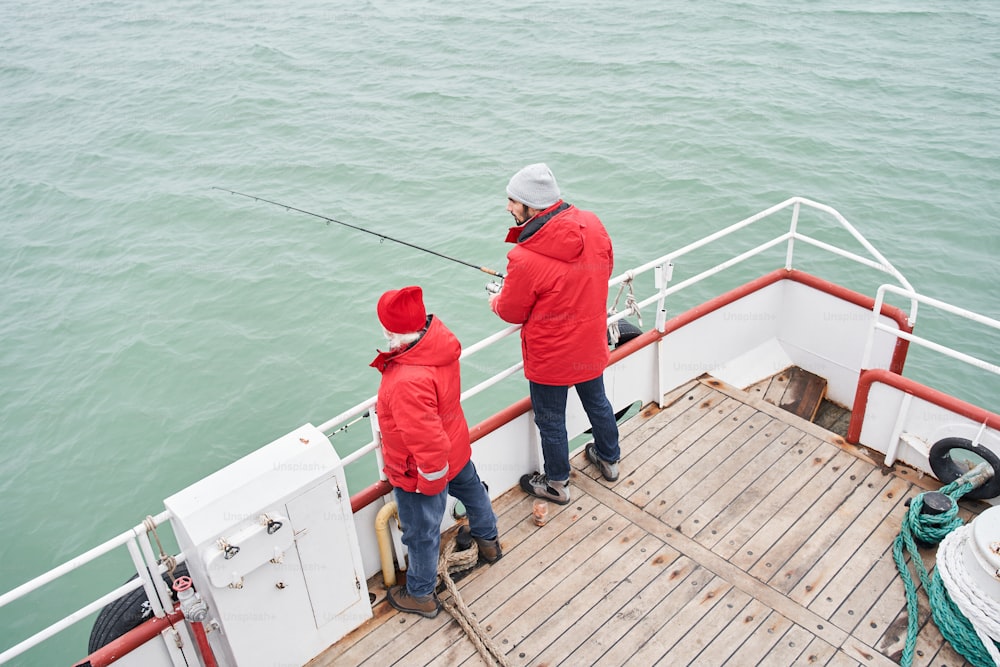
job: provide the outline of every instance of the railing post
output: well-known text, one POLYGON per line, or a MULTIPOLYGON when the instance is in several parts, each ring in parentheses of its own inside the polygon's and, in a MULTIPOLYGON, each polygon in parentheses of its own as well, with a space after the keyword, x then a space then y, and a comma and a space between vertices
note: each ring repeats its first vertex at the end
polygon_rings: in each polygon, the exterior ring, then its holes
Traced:
MULTIPOLYGON (((140 548, 137 541, 134 536, 126 544, 138 576, 142 583, 153 615, 157 617, 164 617, 166 613, 155 585, 152 574, 147 567, 145 562, 140 552, 140 548)), ((155 570, 155 576, 159 576, 158 570, 155 570)))
MULTIPOLYGON (((659 292, 657 307, 655 329, 661 333, 665 332, 666 311, 665 302, 669 285, 673 272, 674 263, 668 262, 654 268, 654 283, 659 292)), ((662 337, 657 343, 656 354, 656 364, 657 404, 662 408, 662 399, 666 392, 664 366, 666 362, 665 342, 662 337)))
POLYGON ((666 295, 673 272, 673 264, 668 262, 654 268, 654 282, 655 286, 659 291, 659 298, 657 304, 657 311, 655 327, 661 334, 665 329, 666 314, 665 303, 666 295))
POLYGON ((786 252, 785 270, 792 270, 793 266, 793 257, 795 236, 797 232, 797 226, 800 209, 800 202, 796 199, 793 206, 792 217, 790 226, 788 244, 786 252))

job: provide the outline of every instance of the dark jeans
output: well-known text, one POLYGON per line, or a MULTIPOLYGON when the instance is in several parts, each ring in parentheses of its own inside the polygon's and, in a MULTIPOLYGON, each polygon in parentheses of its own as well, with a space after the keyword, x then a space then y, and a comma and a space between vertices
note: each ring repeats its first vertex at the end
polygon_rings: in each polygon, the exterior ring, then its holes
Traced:
MULTIPOLYGON (((566 425, 566 405, 569 386, 545 385, 529 381, 529 387, 535 422, 540 432, 544 463, 544 473, 550 479, 557 481, 568 480, 570 471, 566 425)), ((620 459, 619 434, 614 412, 607 398, 602 375, 594 379, 574 386, 590 422, 599 459, 609 462, 616 462, 620 459)))
POLYGON ((498 538, 496 519, 488 496, 471 459, 455 478, 450 481, 446 490, 434 496, 408 492, 398 488, 394 488, 399 518, 403 528, 402 541, 408 547, 409 563, 407 573, 407 590, 413 597, 431 595, 435 588, 440 547, 441 524, 449 494, 461 501, 466 509, 472 536, 490 540, 498 538))

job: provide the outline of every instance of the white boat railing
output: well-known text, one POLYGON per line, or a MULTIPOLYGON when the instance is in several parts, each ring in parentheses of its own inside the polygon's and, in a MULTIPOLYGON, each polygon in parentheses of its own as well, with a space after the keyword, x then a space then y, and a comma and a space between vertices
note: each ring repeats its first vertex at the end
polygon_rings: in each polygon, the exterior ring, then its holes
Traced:
POLYGON ((1000 376, 1000 366, 965 353, 947 347, 923 337, 887 326, 879 322, 877 315, 881 310, 887 292, 895 294, 914 301, 919 302, 1000 332, 1000 321, 947 303, 933 298, 921 295, 911 290, 905 290, 893 285, 886 284, 879 286, 873 309, 873 318, 863 357, 862 368, 869 368, 875 332, 882 331, 955 359, 1000 376))
MULTIPOLYGON (((834 208, 800 197, 793 197, 697 241, 609 279, 609 287, 622 286, 631 289, 635 277, 650 271, 656 272, 656 292, 643 300, 632 302, 630 309, 609 316, 609 325, 656 303, 658 314, 665 312, 664 304, 666 298, 781 244, 786 243, 785 269, 793 269, 795 241, 800 241, 854 262, 891 275, 907 290, 899 293, 911 298, 911 325, 916 313, 917 298, 907 279, 834 208), (678 259, 729 236, 791 206, 793 219, 787 232, 672 286, 668 286, 674 262, 678 259), (867 258, 807 236, 798 230, 800 209, 803 205, 829 214, 872 255, 867 258)), ((141 586, 145 587, 157 617, 165 613, 153 588, 159 590, 164 599, 170 599, 161 576, 151 577, 149 571, 163 573, 150 545, 145 524, 141 524, 1 596, 0 608, 77 569, 81 566, 123 545, 127 545, 139 578, 112 591, 0 654, 0 665, 7 662, 79 621, 121 596, 141 586)), ((317 429, 327 434, 341 429, 369 414, 376 401, 374 396, 320 424, 317 429)), ((523 364, 519 362, 461 393, 463 401, 484 391, 521 370, 523 364)), ((464 349, 462 355, 463 360, 518 332, 520 325, 510 326, 464 349)), ((346 467, 378 449, 379 437, 375 420, 370 420, 374 440, 342 457, 341 464, 346 467)), ((170 519, 170 512, 163 512, 154 519, 157 526, 170 519)), ((659 316, 656 327, 662 331, 663 321, 659 316)), ((379 460, 379 476, 384 479, 379 460)))
MULTIPOLYGON (((0 608, 31 593, 122 546, 126 546, 136 568, 138 577, 104 595, 0 654, 0 664, 4 664, 113 602, 122 596, 141 587, 145 588, 153 616, 162 617, 167 614, 159 600, 171 598, 161 577, 166 568, 158 564, 148 537, 149 520, 125 532, 0 596, 0 608), (149 571, 157 572, 157 577, 151 577, 149 571)), ((167 510, 152 518, 153 525, 159 525, 168 520, 171 515, 167 510)), ((184 558, 182 554, 176 559, 179 564, 184 558)))

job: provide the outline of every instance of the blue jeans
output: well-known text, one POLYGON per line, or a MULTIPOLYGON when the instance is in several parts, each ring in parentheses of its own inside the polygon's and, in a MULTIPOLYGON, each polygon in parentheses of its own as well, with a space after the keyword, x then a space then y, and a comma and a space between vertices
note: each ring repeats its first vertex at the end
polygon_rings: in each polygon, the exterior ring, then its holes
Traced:
MULTIPOLYGON (((557 481, 568 480, 570 471, 566 425, 566 407, 568 386, 545 385, 529 381, 529 388, 535 422, 540 432, 544 464, 544 473, 549 479, 557 481)), ((619 434, 615 414, 606 395, 602 374, 595 379, 574 385, 591 425, 598 457, 607 462, 616 462, 620 459, 619 434)))
POLYGON ((435 588, 440 547, 440 528, 449 494, 461 501, 466 509, 472 536, 488 540, 496 539, 498 534, 495 516, 489 498, 471 459, 442 492, 434 496, 408 492, 398 488, 394 488, 399 518, 403 529, 402 540, 409 552, 409 564, 407 572, 407 589, 410 595, 417 597, 433 594, 435 588))

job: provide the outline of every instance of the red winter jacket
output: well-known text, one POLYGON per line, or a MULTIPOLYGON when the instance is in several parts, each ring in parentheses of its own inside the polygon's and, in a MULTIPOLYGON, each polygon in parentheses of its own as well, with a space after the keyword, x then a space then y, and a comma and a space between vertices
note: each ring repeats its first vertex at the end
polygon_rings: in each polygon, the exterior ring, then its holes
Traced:
POLYGON ((547 385, 571 385, 593 379, 603 373, 609 358, 606 328, 608 285, 613 266, 613 250, 609 235, 596 215, 560 201, 523 224, 510 228, 506 241, 517 244, 508 254, 507 274, 501 291, 492 303, 493 311, 508 323, 523 324, 521 336, 525 375, 528 380, 547 385))
POLYGON ((376 410, 382 437, 383 469, 391 485, 409 492, 436 495, 461 471, 471 458, 469 429, 460 403, 461 388, 459 358, 462 348, 454 334, 433 314, 428 329, 418 341, 399 351, 381 352, 370 365, 383 372, 377 399, 376 410))

